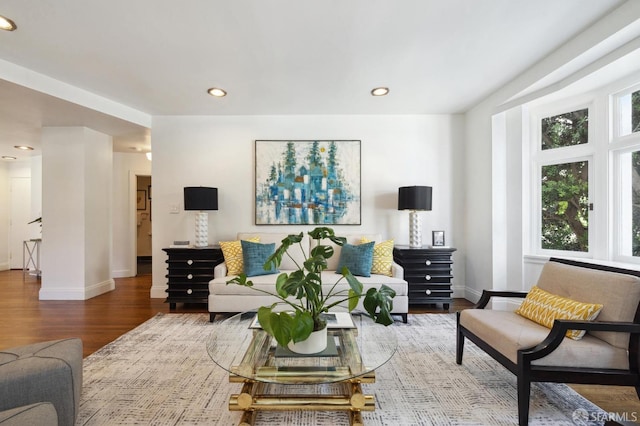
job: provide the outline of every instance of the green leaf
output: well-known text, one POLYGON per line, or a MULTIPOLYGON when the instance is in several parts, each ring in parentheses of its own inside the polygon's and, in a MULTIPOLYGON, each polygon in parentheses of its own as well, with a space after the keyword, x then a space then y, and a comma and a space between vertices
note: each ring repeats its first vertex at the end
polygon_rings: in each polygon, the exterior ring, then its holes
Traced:
POLYGON ((363 303, 364 308, 376 322, 385 325, 389 325, 393 323, 393 320, 390 313, 393 308, 393 297, 395 297, 395 291, 386 285, 382 285, 379 290, 372 288, 369 289, 366 294, 363 303))
POLYGON ((273 312, 270 316, 270 321, 272 333, 276 340, 281 346, 286 347, 288 343, 292 340, 293 332, 296 326, 296 322, 289 312, 281 312, 277 314, 273 312))
POLYGON ((353 292, 359 296, 361 296, 363 291, 363 285, 350 271, 345 265, 340 272, 345 278, 353 292))
POLYGON ((276 280, 276 291, 279 296, 284 299, 291 295, 287 290, 287 283, 289 279, 289 278, 288 274, 284 273, 280 273, 282 274, 279 274, 276 280))
POLYGON ((227 286, 229 284, 235 284, 248 287, 252 287, 253 286, 253 282, 251 281, 247 281, 247 276, 243 273, 226 282, 227 286))
POLYGON ((271 321, 272 310, 277 304, 273 304, 274 305, 260 307, 258 310, 258 320, 261 326, 268 334, 273 335, 273 331, 271 321))
POLYGON ((296 343, 307 339, 313 330, 314 326, 314 321, 312 315, 307 311, 297 311, 295 317, 293 318, 294 324, 291 335, 293 342, 296 343))

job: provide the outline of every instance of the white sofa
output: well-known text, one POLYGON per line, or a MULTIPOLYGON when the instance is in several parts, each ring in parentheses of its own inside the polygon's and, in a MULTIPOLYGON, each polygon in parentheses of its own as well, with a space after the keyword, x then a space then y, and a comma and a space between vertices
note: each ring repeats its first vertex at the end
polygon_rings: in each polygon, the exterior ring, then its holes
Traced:
MULTIPOLYGON (((235 277, 227 274, 227 265, 223 262, 214 268, 214 279, 210 281, 209 286, 208 309, 210 313, 210 321, 214 321, 216 314, 221 313, 243 312, 271 304, 279 300, 275 298, 247 287, 226 283, 235 277)), ((408 303, 408 284, 403 277, 403 268, 393 262, 391 276, 373 274, 369 277, 356 276, 364 287, 364 291, 372 287, 378 288, 384 284, 396 291, 391 313, 402 317, 403 322, 407 323, 408 303)), ((328 240, 324 240, 321 244, 334 246, 334 254, 328 261, 328 269, 322 272, 323 285, 327 290, 341 277, 336 271, 340 257, 341 247, 334 244, 328 240)), ((279 269, 280 273, 285 272, 291 272, 297 269, 296 264, 302 265, 305 256, 298 245, 294 245, 287 250, 293 259, 284 255, 279 269)), ((277 248, 283 239, 296 231, 289 233, 270 233, 262 232, 246 233, 242 232, 237 235, 237 240, 246 240, 258 236, 260 244, 275 243, 277 248)), ((275 282, 278 274, 253 276, 249 278, 256 287, 275 292, 275 282)), ((363 237, 377 243, 382 242, 381 236, 377 234, 342 234, 336 231, 336 235, 347 238, 347 242, 351 244, 359 244, 363 237)), ((305 233, 302 243, 306 256, 309 253, 313 240, 305 233)), ((337 288, 348 289, 348 285, 343 279, 337 288)), ((363 310, 361 299, 357 309, 363 310)))

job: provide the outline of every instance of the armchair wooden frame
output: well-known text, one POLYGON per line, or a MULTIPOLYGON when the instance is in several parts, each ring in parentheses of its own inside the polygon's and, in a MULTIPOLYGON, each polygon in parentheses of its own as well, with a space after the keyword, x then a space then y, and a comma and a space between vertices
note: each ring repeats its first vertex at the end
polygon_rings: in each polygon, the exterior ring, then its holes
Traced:
MULTIPOLYGON (((634 386, 640 399, 640 305, 638 305, 633 323, 556 320, 547 337, 540 343, 535 346, 518 350, 517 363, 515 363, 466 328, 460 325, 460 312, 457 313, 457 332, 456 363, 460 365, 462 361, 465 338, 470 340, 510 371, 517 377, 518 411, 520 425, 528 425, 530 392, 531 382, 544 382, 634 386), (580 367, 546 366, 531 364, 535 360, 545 357, 556 349, 564 339, 566 332, 570 330, 605 331, 630 333, 628 353, 629 370, 584 368, 580 367)), ((481 298, 472 309, 484 309, 493 297, 524 298, 528 294, 524 292, 483 290, 481 298)), ((561 259, 552 258, 551 261, 595 269, 640 276, 640 271, 636 271, 561 259)))

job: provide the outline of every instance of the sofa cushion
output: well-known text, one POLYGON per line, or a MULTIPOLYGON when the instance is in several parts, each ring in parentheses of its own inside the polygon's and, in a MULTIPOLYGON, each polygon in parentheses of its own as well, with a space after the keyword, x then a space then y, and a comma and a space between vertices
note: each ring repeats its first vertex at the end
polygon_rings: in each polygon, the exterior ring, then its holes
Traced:
MULTIPOLYGON (((330 240, 323 240, 321 244, 330 246, 334 249, 334 254, 331 258, 327 260, 327 270, 337 271, 342 248, 342 246, 335 244, 330 240)), ((365 238, 369 241, 382 241, 381 234, 340 234, 339 232, 338 236, 345 237, 347 243, 355 245, 361 243, 363 238, 365 238)), ((314 247, 316 243, 316 240, 311 240, 311 246, 314 247)))
POLYGON ((371 274, 371 270, 373 259, 374 241, 357 245, 353 245, 348 243, 342 246, 340 257, 336 272, 341 274, 343 268, 347 267, 352 274, 358 276, 369 277, 371 274))
MULTIPOLYGON (((521 305, 516 311, 516 313, 550 329, 552 329, 555 319, 584 320, 590 321, 594 320, 602 309, 602 304, 594 304, 584 303, 552 294, 534 286, 529 292, 521 305)), ((566 336, 575 340, 581 339, 587 331, 583 330, 567 330, 566 336)))
MULTIPOLYGON (((289 248, 286 255, 284 255, 279 268, 282 270, 295 270, 303 267, 303 264, 306 258, 309 254, 309 236, 304 232, 301 242, 289 248), (301 246, 305 251, 301 250, 301 246)), ((239 240, 246 240, 250 238, 259 238, 259 242, 264 243, 275 243, 275 247, 278 248, 281 244, 282 240, 292 233, 275 233, 257 232, 251 233, 241 232, 236 235, 239 240)))
MULTIPOLYGON (((588 303, 598 303, 604 305, 596 321, 633 322, 637 307, 640 302, 640 278, 630 275, 585 268, 553 262, 546 262, 536 285, 546 291, 564 297, 588 303)), ((603 332, 590 332, 586 333, 597 337, 619 348, 628 349, 629 335, 625 333, 603 332)))
POLYGON ((272 274, 279 272, 277 268, 273 265, 269 265, 268 269, 265 269, 265 264, 267 260, 275 251, 275 243, 265 244, 241 240, 242 252, 245 274, 249 277, 272 274))
MULTIPOLYGON (((378 288, 384 284, 390 287, 396 292, 396 296, 406 296, 408 293, 408 284, 404 279, 372 274, 368 277, 357 277, 366 290, 371 287, 378 288)), ((226 284, 228 277, 220 277, 210 281, 209 286, 209 291, 211 295, 221 294, 232 295, 236 295, 240 294, 247 295, 260 296, 259 292, 252 288, 233 284, 226 284)), ((321 275, 323 284, 323 290, 328 291, 334 284, 338 283, 334 291, 348 291, 349 286, 345 279, 334 271, 323 271, 321 275)), ((273 292, 275 292, 276 275, 263 275, 250 278, 256 288, 273 292)), ((281 270, 281 273, 291 273, 291 270, 281 270)))
MULTIPOLYGON (((241 274, 244 270, 244 265, 242 253, 242 248, 240 240, 234 241, 221 241, 219 242, 228 271, 228 275, 236 275, 241 274)), ((249 241, 254 242, 258 242, 260 241, 259 237, 254 236, 246 239, 249 241)))
POLYGON ((0 411, 7 409, 44 401, 52 403, 58 416, 58 425, 73 425, 79 410, 82 387, 82 341, 78 338, 63 339, 37 343, 0 350, 0 411))
MULTIPOLYGON (((467 309, 460 312, 460 324, 513 362, 517 364, 517 350, 532 347, 542 342, 549 333, 549 329, 512 312, 486 309, 467 309)), ((629 366, 627 350, 615 347, 587 333, 582 340, 565 339, 551 354, 532 362, 536 365, 561 366, 569 367, 575 366, 578 359, 581 367, 590 368, 606 368, 627 370, 629 366)))
POLYGON ((23 426, 27 425, 48 426, 58 426, 58 417, 54 405, 48 402, 38 402, 36 403, 11 409, 4 411, 0 411, 0 426, 23 426))
MULTIPOLYGON (((387 240, 374 245, 373 258, 371 272, 373 274, 377 274, 389 276, 392 276, 393 252, 394 244, 394 240, 387 240)), ((361 238, 361 243, 365 243, 370 242, 366 237, 361 238)))

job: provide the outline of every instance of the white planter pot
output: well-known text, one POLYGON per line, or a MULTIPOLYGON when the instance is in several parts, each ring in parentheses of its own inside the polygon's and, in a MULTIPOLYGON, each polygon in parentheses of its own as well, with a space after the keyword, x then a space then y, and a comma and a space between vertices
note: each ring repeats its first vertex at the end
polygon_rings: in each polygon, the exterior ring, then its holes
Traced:
POLYGON ((309 337, 305 340, 297 343, 289 342, 288 345, 288 349, 295 353, 304 354, 312 354, 321 352, 326 349, 327 345, 327 326, 324 329, 312 332, 309 337))

